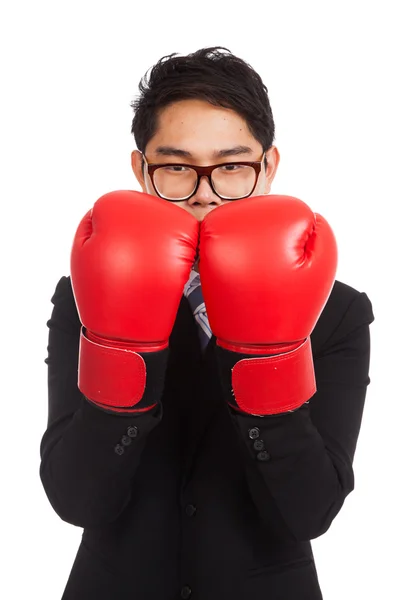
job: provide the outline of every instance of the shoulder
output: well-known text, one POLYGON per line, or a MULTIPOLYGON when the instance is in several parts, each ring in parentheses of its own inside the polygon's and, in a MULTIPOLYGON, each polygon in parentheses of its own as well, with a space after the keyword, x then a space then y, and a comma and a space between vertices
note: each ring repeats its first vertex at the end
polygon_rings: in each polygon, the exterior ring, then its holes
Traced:
POLYGON ((326 344, 334 343, 343 338, 361 326, 370 324, 374 321, 374 316, 371 302, 366 293, 361 292, 350 286, 342 282, 336 280, 332 289, 331 293, 312 333, 311 337, 313 349, 317 353, 324 348, 326 344))

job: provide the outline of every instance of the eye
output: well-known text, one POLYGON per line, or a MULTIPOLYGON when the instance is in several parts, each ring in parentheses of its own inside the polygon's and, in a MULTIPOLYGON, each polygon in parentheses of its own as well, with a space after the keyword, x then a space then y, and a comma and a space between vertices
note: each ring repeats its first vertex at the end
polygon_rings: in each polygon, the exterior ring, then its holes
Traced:
POLYGON ((241 169, 242 167, 243 169, 243 165, 239 164, 228 164, 220 167, 221 170, 224 171, 229 172, 233 172, 241 169))
POLYGON ((188 169, 185 167, 181 165, 172 165, 164 168, 165 171, 175 172, 177 173, 186 172, 188 169))

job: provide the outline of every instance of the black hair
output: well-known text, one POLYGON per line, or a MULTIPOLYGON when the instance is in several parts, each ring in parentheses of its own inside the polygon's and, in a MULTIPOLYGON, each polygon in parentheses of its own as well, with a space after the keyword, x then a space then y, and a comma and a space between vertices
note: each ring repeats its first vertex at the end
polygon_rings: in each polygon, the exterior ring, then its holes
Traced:
POLYGON ((187 99, 202 99, 214 105, 234 110, 244 118, 251 133, 262 146, 264 153, 271 147, 275 134, 275 127, 267 89, 258 73, 246 62, 232 54, 226 47, 207 47, 185 56, 179 56, 175 53, 163 57, 144 75, 139 84, 140 95, 131 103, 134 113, 131 130, 139 151, 144 152, 148 143, 156 132, 158 114, 161 109, 174 102, 187 99))

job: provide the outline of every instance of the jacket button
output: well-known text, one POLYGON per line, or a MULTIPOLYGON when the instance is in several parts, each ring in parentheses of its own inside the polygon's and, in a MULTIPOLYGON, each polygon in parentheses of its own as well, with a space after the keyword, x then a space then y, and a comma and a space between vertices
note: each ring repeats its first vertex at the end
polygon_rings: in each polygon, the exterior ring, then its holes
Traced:
POLYGON ((253 440, 258 438, 260 434, 260 431, 258 427, 254 427, 254 428, 249 429, 248 435, 249 433, 249 438, 253 440))
POLYGON ((195 506, 191 504, 188 504, 185 509, 186 515, 190 517, 194 516, 197 510, 195 506))
POLYGON ((256 451, 260 451, 264 449, 264 441, 260 439, 258 439, 254 442, 253 447, 256 451))
POLYGON ((130 438, 134 438, 137 437, 138 433, 138 428, 135 426, 131 426, 127 429, 127 433, 130 438))
POLYGON ((181 591, 181 598, 183 598, 185 600, 189 599, 192 593, 192 591, 190 587, 188 586, 184 586, 181 591))
POLYGON ((123 435, 121 439, 121 443, 123 446, 127 446, 131 444, 132 442, 132 438, 127 435, 123 435))
POLYGON ((122 455, 124 452, 124 447, 119 444, 117 444, 114 449, 115 453, 119 455, 122 455))
POLYGON ((257 459, 260 461, 267 461, 270 459, 270 455, 266 451, 262 451, 257 454, 257 459))

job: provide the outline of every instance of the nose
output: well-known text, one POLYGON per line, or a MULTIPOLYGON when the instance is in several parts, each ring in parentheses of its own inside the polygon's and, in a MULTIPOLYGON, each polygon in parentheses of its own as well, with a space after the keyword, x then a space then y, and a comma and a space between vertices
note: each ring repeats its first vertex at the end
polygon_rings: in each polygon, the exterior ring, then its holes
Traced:
POLYGON ((202 176, 200 180, 198 188, 196 192, 187 202, 191 205, 198 203, 204 206, 211 204, 215 204, 219 205, 222 204, 222 200, 214 193, 206 176, 202 176))

